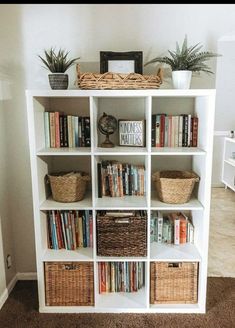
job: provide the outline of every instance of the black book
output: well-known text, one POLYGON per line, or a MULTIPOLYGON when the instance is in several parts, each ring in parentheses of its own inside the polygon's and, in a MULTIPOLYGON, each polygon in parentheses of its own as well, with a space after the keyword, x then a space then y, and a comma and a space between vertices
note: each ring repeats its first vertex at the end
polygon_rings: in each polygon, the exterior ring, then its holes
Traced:
POLYGON ((64 117, 63 115, 59 115, 59 124, 60 140, 60 147, 64 147, 64 134, 63 130, 64 128, 64 124, 63 120, 64 122, 64 117))
POLYGON ((155 131, 156 127, 156 114, 155 114, 153 115, 152 116, 152 120, 151 135, 151 146, 154 147, 156 146, 156 129, 155 131))
POLYGON ((97 169, 98 185, 98 198, 102 198, 102 178, 101 167, 101 163, 97 163, 97 169))
POLYGON ((85 143, 85 147, 90 147, 91 145, 90 130, 90 117, 84 117, 84 135, 85 143))

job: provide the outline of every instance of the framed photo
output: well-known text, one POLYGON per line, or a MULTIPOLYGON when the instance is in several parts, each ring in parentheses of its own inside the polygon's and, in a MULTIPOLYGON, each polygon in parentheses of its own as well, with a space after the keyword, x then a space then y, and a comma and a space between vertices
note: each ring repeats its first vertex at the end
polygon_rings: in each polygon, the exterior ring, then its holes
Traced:
POLYGON ((142 74, 143 70, 143 53, 142 51, 120 52, 104 51, 100 51, 100 73, 110 72, 121 73, 137 73, 142 74))
POLYGON ((121 146, 125 146, 144 147, 145 145, 145 120, 135 120, 137 121, 131 120, 121 120, 121 118, 118 122, 119 140, 119 145, 121 146))

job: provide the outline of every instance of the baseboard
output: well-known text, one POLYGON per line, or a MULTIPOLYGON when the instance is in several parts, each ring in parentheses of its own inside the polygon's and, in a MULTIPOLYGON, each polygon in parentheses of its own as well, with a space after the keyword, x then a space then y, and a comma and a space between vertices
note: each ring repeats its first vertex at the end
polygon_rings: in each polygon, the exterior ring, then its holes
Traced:
POLYGON ((14 287, 18 279, 16 274, 12 279, 3 292, 1 296, 0 294, 0 309, 1 309, 14 287))
POLYGON ((17 282, 17 281, 22 280, 37 280, 37 273, 35 272, 24 273, 20 273, 18 272, 12 279, 3 292, 1 296, 0 294, 0 309, 1 309, 17 282))
POLYGON ((15 275, 17 276, 17 280, 37 280, 37 273, 35 272, 21 273, 19 272, 15 275))

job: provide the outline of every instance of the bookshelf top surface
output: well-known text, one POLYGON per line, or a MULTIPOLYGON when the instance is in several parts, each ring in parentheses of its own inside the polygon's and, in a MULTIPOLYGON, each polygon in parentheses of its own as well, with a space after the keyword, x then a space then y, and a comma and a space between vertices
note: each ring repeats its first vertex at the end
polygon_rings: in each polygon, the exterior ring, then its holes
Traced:
POLYGON ((79 89, 61 90, 56 90, 43 89, 39 90, 26 90, 26 95, 34 97, 92 97, 90 96, 99 97, 144 97, 148 96, 159 97, 187 97, 208 96, 215 96, 215 89, 159 89, 151 90, 153 89, 143 90, 83 90, 79 89))

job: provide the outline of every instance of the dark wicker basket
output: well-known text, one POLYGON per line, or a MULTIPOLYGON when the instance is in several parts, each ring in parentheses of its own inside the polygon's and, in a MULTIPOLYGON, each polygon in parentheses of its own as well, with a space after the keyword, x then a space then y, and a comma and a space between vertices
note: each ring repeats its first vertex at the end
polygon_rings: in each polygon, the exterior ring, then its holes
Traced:
POLYGON ((97 255, 99 256, 136 257, 147 256, 147 216, 140 217, 142 216, 120 218, 114 217, 108 217, 97 214, 97 220, 96 224, 97 230, 97 255))
POLYGON ((92 262, 45 262, 45 280, 46 302, 46 306, 94 306, 94 266, 92 262))
POLYGON ((49 180, 52 192, 52 196, 55 201, 62 202, 73 202, 80 201, 84 198, 88 181, 90 181, 90 176, 84 173, 78 174, 71 172, 73 173, 61 173, 48 175, 49 180))
POLYGON ((168 303, 172 303, 176 304, 179 303, 190 304, 197 303, 198 293, 198 262, 182 262, 178 263, 158 262, 151 262, 151 275, 150 298, 150 304, 168 303))

